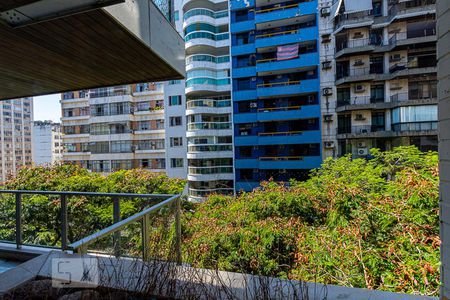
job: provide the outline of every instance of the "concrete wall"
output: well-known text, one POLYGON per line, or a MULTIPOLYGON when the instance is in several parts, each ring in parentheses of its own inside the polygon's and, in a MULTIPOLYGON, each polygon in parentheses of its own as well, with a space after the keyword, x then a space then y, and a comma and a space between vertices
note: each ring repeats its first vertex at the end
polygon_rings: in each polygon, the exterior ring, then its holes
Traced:
POLYGON ((437 0, 438 28, 438 76, 439 82, 438 86, 439 108, 439 144, 440 166, 440 190, 441 194, 440 198, 441 240, 441 259, 442 263, 441 268, 441 282, 442 280, 441 295, 441 299, 450 299, 450 31, 450 1, 446 0, 437 0))

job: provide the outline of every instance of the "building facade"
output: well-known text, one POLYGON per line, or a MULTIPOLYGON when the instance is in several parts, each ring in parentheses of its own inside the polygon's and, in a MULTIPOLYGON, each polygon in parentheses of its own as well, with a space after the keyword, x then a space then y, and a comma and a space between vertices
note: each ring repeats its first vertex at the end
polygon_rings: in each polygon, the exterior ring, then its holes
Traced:
POLYGON ((307 177, 309 170, 321 166, 321 141, 319 59, 317 1, 253 0, 246 1, 230 0, 233 97, 236 190, 251 190, 263 180, 287 181, 291 179, 303 179, 307 177))
POLYGON ((394 1, 382 0, 332 1, 319 0, 319 12, 322 110, 323 150, 324 157, 334 157, 350 153, 355 157, 368 157, 371 147, 385 150, 402 145, 415 145, 423 151, 437 150, 437 99, 436 56, 436 14, 435 0, 394 1))
POLYGON ((169 98, 164 96, 164 89, 167 84, 157 83, 144 83, 128 86, 120 86, 64 93, 61 98, 64 151, 63 158, 64 162, 72 162, 95 172, 107 173, 125 169, 140 168, 147 169, 157 172, 163 172, 173 177, 185 178, 185 154, 181 146, 173 151, 167 151, 168 144, 180 137, 182 142, 184 136, 176 131, 166 130, 166 127, 176 123, 170 116, 166 122, 166 115, 172 105, 168 104, 169 98))
POLYGON ((60 123, 54 123, 51 121, 34 121, 33 125, 32 140, 32 151, 33 163, 36 165, 42 165, 53 164, 62 161, 63 149, 63 145, 61 129, 60 123))
POLYGON ((16 174, 17 170, 24 166, 31 166, 32 162, 32 131, 33 109, 33 98, 23 98, 19 99, 2 101, 0 105, 0 182, 3 183, 8 179, 8 176, 16 174))
POLYGON ((185 93, 186 100, 187 140, 188 178, 189 195, 191 200, 201 200, 211 193, 232 194, 234 190, 233 155, 233 140, 231 94, 230 70, 231 66, 229 53, 230 47, 228 1, 224 0, 189 0, 187 1, 176 1, 175 7, 182 5, 178 8, 182 27, 181 33, 185 38, 186 58, 186 70, 185 93))

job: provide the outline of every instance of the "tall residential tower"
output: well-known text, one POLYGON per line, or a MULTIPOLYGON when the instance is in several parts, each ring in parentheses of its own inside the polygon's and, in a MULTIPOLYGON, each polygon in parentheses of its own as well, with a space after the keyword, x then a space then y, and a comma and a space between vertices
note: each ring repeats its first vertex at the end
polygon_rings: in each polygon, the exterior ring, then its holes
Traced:
POLYGON ((317 1, 296 0, 292 1, 278 0, 251 0, 245 1, 231 0, 230 4, 233 93, 236 190, 250 190, 258 185, 263 180, 287 181, 291 179, 303 179, 307 177, 309 170, 321 166, 321 141, 319 61, 317 1))
POLYGON ((228 5, 228 0, 188 0, 182 2, 182 25, 186 51, 186 74, 185 91, 186 99, 188 176, 189 194, 191 200, 201 200, 210 193, 232 194, 234 190, 232 113, 231 100, 230 66, 229 46, 230 48, 228 5))

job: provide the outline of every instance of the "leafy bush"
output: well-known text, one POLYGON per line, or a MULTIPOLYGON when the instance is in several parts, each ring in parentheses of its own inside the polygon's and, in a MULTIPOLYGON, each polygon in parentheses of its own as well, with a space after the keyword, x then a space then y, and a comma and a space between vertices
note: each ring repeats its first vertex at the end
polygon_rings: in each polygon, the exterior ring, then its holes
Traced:
POLYGON ((183 226, 185 241, 184 258, 195 265, 237 271, 342 285, 411 293, 437 295, 439 287, 439 228, 438 205, 438 158, 435 152, 423 153, 414 147, 400 147, 391 151, 381 152, 375 149, 370 160, 352 159, 348 156, 325 160, 321 168, 313 171, 309 180, 302 182, 291 181, 288 185, 268 181, 253 192, 240 194, 237 198, 215 195, 185 214, 183 226))

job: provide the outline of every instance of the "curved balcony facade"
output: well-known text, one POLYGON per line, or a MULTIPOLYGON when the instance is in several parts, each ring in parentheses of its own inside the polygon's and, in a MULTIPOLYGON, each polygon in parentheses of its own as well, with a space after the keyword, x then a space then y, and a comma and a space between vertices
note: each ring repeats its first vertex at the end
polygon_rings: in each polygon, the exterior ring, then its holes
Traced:
POLYGON ((228 1, 212 1, 206 0, 196 1, 184 0, 183 5, 183 29, 185 38, 186 60, 186 84, 185 88, 186 100, 186 114, 188 119, 186 133, 188 140, 188 176, 189 198, 194 201, 204 201, 210 193, 228 194, 234 190, 234 180, 232 141, 232 117, 230 68, 231 64, 229 53, 230 42, 229 33, 228 1), (219 163, 218 159, 227 159, 219 163))

